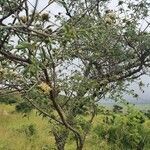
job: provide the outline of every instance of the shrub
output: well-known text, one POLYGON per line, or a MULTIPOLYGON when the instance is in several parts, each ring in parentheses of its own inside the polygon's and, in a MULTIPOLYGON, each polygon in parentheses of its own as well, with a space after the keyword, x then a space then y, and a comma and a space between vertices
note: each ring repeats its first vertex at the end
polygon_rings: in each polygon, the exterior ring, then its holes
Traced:
POLYGON ((27 125, 24 125, 19 129, 16 130, 20 133, 23 133, 28 139, 29 137, 29 139, 35 135, 36 135, 37 132, 35 124, 31 124, 27 125))
POLYGON ((150 120, 150 110, 147 110, 145 113, 145 114, 150 120))
POLYGON ((122 106, 114 105, 113 106, 113 112, 120 113, 124 112, 123 111, 123 107, 122 106))
POLYGON ((145 142, 147 137, 147 134, 149 134, 149 131, 145 129, 143 125, 145 121, 145 117, 142 112, 139 111, 134 109, 129 108, 127 112, 127 114, 114 114, 105 116, 103 120, 104 120, 102 124, 98 125, 94 128, 94 133, 101 139, 108 141, 108 142, 112 148, 119 149, 117 148, 124 149, 138 149, 140 146, 143 150, 147 143, 145 142), (145 139, 144 141, 142 140, 145 139))
POLYGON ((3 94, 1 95, 0 96, 0 103, 8 104, 12 104, 16 103, 21 100, 20 94, 18 93, 10 93, 10 91, 2 91, 3 94), (10 94, 4 94, 7 93, 8 92, 10 94))
POLYGON ((0 99, 0 103, 9 104, 13 104, 17 102, 17 101, 14 97, 4 96, 6 97, 1 96, 0 99))
POLYGON ((20 102, 22 103, 17 104, 15 108, 16 111, 19 112, 23 113, 27 113, 31 112, 32 108, 29 104, 25 102, 20 102))

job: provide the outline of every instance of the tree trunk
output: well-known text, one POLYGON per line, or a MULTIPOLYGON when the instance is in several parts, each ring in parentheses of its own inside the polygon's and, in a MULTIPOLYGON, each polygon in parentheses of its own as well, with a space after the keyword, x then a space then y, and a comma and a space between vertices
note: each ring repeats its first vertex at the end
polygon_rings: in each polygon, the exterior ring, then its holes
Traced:
POLYGON ((64 150, 67 138, 68 138, 68 134, 69 134, 68 130, 64 129, 62 130, 57 128, 53 128, 53 130, 52 131, 55 138, 55 142, 57 149, 58 150, 64 150))
POLYGON ((82 150, 83 148, 83 143, 82 143, 78 145, 77 150, 82 150))
POLYGON ((75 136, 76 142, 77 147, 76 150, 82 150, 83 148, 84 142, 81 136, 76 136, 78 135, 75 136))

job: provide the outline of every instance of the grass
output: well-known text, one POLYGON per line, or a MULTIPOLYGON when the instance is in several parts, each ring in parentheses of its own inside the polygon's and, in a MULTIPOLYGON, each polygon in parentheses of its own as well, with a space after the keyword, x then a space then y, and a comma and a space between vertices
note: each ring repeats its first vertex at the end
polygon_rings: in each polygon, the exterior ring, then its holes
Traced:
MULTIPOLYGON (((30 117, 23 117, 23 115, 16 112, 15 111, 15 106, 11 105, 0 104, 0 150, 52 150, 55 148, 55 144, 53 136, 50 133, 51 126, 47 119, 43 119, 34 112, 33 112, 28 116, 30 117), (25 133, 23 129, 27 128, 29 125, 33 125, 36 129, 36 134, 30 137, 28 137, 25 133)), ((93 137, 91 133, 89 137, 88 135, 87 141, 85 146, 85 150, 89 150, 94 149, 94 150, 98 150, 100 149, 95 149, 95 141, 91 140, 93 137)), ((64 150, 75 150, 75 144, 73 141, 69 141, 66 145, 66 149, 64 150)), ((100 117, 97 116, 93 122, 94 126, 102 121, 100 117)), ((96 140, 97 136, 93 138, 96 140)), ((103 146, 103 141, 102 144, 103 146)))
POLYGON ((34 112, 28 117, 23 117, 22 114, 15 113, 14 106, 6 105, 0 105, 0 150, 36 150, 43 149, 47 147, 49 147, 49 149, 53 149, 54 145, 54 139, 49 133, 50 129, 50 125, 46 119, 42 119, 41 117, 37 116, 35 112, 34 112), (34 128, 35 126, 36 131, 35 135, 28 136, 26 132, 25 131, 31 124, 34 128))
MULTIPOLYGON (((23 115, 19 113, 15 112, 15 107, 12 105, 8 105, 0 104, 0 150, 54 150, 55 148, 55 142, 53 137, 50 132, 51 128, 51 124, 49 123, 47 119, 44 119, 38 115, 37 115, 35 111, 32 112, 29 116, 30 117, 23 117, 23 115), (30 132, 29 128, 32 127, 30 132)), ((110 144, 105 140, 100 139, 95 133, 94 135, 92 130, 91 132, 87 137, 84 150, 110 150, 110 144)), ((102 124, 104 115, 97 115, 94 120, 93 123, 93 128, 94 128, 98 125, 102 124)), ((68 140, 67 144, 66 145, 65 150, 75 150, 75 144, 72 140, 68 140)), ((145 129, 145 131, 150 128, 150 119, 143 124, 145 129)), ((145 109, 146 106, 137 106, 143 109, 145 109)), ((115 150, 121 150, 116 147, 115 150)), ((148 149, 143 149, 146 150, 150 150, 148 149)))

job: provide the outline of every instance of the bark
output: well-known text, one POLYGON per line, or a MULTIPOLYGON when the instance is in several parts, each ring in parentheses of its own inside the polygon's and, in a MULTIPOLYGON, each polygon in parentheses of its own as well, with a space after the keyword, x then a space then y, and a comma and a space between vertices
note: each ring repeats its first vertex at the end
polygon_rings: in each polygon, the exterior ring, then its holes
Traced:
POLYGON ((58 128, 53 128, 53 130, 52 131, 55 138, 55 142, 57 149, 58 150, 64 150, 65 148, 66 141, 68 137, 69 133, 68 130, 64 129, 62 130, 56 129, 58 128))
POLYGON ((79 137, 81 138, 77 137, 76 139, 76 143, 77 147, 76 150, 82 150, 83 148, 84 143, 83 140, 80 140, 83 138, 79 137))

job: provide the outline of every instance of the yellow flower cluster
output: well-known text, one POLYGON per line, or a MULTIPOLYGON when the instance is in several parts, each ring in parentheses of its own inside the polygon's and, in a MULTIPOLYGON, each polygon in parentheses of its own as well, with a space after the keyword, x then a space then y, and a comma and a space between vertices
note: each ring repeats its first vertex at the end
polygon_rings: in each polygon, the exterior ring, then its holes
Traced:
POLYGON ((53 89, 46 83, 43 82, 39 84, 38 87, 46 94, 47 94, 53 89))
POLYGON ((106 24, 112 25, 111 24, 115 23, 116 18, 116 14, 111 10, 108 10, 105 16, 105 20, 106 24))

